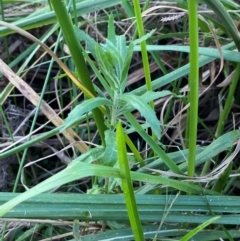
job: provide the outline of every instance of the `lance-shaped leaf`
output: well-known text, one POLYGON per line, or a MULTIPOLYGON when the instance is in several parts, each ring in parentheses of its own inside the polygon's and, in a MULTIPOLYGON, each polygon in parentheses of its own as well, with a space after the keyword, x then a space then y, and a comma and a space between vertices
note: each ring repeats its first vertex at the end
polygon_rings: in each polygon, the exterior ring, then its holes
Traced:
POLYGON ((150 125, 152 129, 152 130, 157 137, 159 140, 161 131, 159 120, 157 118, 155 113, 149 105, 141 99, 141 97, 131 94, 124 94, 119 96, 119 99, 124 101, 131 105, 136 109, 137 109, 150 125))
POLYGON ((77 106, 70 112, 68 116, 65 120, 65 123, 60 130, 60 132, 61 132, 70 127, 78 123, 81 116, 89 112, 98 107, 103 106, 111 106, 112 104, 112 102, 105 98, 97 97, 95 98, 94 98, 86 100, 77 106))

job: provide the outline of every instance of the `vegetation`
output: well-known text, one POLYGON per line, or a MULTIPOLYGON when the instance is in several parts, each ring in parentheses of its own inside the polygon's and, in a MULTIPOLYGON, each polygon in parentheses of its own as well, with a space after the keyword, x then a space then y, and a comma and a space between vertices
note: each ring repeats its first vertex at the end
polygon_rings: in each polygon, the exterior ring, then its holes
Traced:
POLYGON ((91 0, 48 0, 1 0, 0 43, 0 71, 2 75, 0 81, 0 117, 0 145, 0 240, 80 240, 84 241, 115 240, 239 240, 240 211, 239 184, 239 110, 240 38, 238 30, 239 2, 231 0, 171 0, 165 1, 91 0))

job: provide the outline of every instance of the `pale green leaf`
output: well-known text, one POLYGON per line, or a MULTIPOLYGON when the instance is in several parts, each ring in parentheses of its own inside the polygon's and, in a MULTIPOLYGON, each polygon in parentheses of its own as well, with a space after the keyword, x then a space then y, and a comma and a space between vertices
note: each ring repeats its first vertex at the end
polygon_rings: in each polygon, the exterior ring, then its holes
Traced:
POLYGON ((75 26, 74 25, 74 30, 77 37, 80 41, 84 41, 88 44, 86 46, 88 51, 93 55, 96 60, 95 45, 98 45, 98 43, 91 37, 82 30, 75 26))
POLYGON ((122 74, 120 81, 121 87, 121 93, 123 93, 126 86, 126 83, 128 75, 129 68, 132 58, 133 53, 134 45, 135 44, 131 43, 128 48, 127 51, 125 58, 124 56, 124 61, 123 65, 122 74))
MULTIPOLYGON (((120 178, 119 169, 115 168, 93 164, 90 164, 82 162, 74 162, 66 168, 58 173, 37 185, 7 202, 0 206, 0 218, 14 207, 20 203, 24 201, 41 193, 46 192, 50 190, 70 182, 83 178, 91 176, 97 176, 111 178, 120 178)), ((197 185, 168 178, 160 176, 155 176, 147 174, 131 172, 131 177, 133 181, 140 181, 140 182, 157 184, 166 185, 175 188, 180 191, 188 192, 194 194, 198 194, 203 192, 207 195, 209 194, 216 195, 217 193, 213 191, 203 188, 197 185)))
POLYGON ((96 59, 101 70, 103 75, 104 75, 105 79, 108 83, 110 87, 115 89, 118 85, 118 82, 114 68, 111 61, 109 61, 109 59, 106 54, 99 45, 96 45, 95 48, 96 55, 96 59))
POLYGON ((115 46, 116 44, 116 36, 115 32, 114 19, 112 12, 109 17, 108 26, 108 35, 107 39, 109 39, 115 46))
MULTIPOLYGON (((203 163, 207 160, 209 160, 217 155, 223 151, 227 150, 227 149, 232 147, 234 143, 240 136, 240 130, 233 130, 223 135, 217 139, 215 140, 209 145, 199 154, 196 157, 196 164, 199 165, 203 163)), ((187 169, 187 162, 184 163, 178 166, 184 171, 187 169)))
POLYGON ((215 216, 217 217, 214 217, 201 224, 192 230, 179 240, 182 241, 187 241, 189 240, 195 235, 207 226, 214 222, 215 221, 221 217, 219 216, 215 216))
MULTIPOLYGON (((155 29, 151 30, 151 31, 140 38, 133 41, 134 45, 136 45, 144 41, 145 41, 153 35, 156 30, 157 29, 155 29)), ((135 49, 137 49, 136 47, 135 49)))
POLYGON ((116 163, 117 159, 117 154, 116 137, 116 133, 112 130, 108 130, 106 131, 105 132, 105 145, 106 145, 104 153, 100 161, 101 164, 103 165, 112 166, 116 163))
MULTIPOLYGON (((199 54, 201 55, 208 56, 209 58, 213 57, 214 58, 219 58, 223 57, 226 60, 236 62, 240 62, 240 53, 232 50, 228 50, 222 49, 222 57, 220 54, 219 50, 214 48, 206 47, 199 47, 199 54)), ((189 46, 185 46, 167 45, 147 45, 147 50, 150 51, 169 51, 184 52, 188 53, 190 52, 190 48, 189 46)), ((139 51, 141 50, 140 46, 135 46, 134 49, 134 51, 139 51)))
POLYGON ((161 136, 160 135, 161 132, 160 123, 156 116, 156 115, 152 108, 138 96, 130 94, 123 94, 119 96, 119 100, 120 99, 126 102, 131 105, 136 109, 137 109, 150 125, 152 129, 152 130, 159 140, 161 136))
POLYGON ((87 113, 100 106, 111 106, 112 104, 112 102, 105 98, 97 97, 96 98, 88 99, 83 102, 74 108, 69 114, 65 121, 64 125, 61 127, 60 132, 61 132, 70 127, 78 123, 81 116, 87 113))

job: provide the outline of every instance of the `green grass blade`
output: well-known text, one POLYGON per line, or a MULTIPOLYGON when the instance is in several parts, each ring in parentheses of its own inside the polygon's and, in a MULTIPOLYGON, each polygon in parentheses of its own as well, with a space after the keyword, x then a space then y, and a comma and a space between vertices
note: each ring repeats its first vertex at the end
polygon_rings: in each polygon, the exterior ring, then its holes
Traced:
MULTIPOLYGON (((74 30, 73 25, 69 17, 64 4, 63 1, 55 0, 51 0, 51 3, 55 11, 57 18, 62 30, 63 34, 63 35, 71 53, 72 58, 74 62, 79 76, 81 81, 94 96, 96 95, 86 63, 84 57, 82 53, 82 48, 75 34, 74 30)), ((101 137, 102 142, 104 145, 104 132, 106 129, 106 127, 104 123, 104 118, 100 110, 95 108, 92 112, 101 137)))
POLYGON ((212 218, 209 220, 203 223, 195 228, 179 240, 182 241, 187 241, 191 238, 196 234, 206 227, 207 226, 214 222, 215 221, 221 217, 219 216, 212 218))
MULTIPOLYGON (((152 81, 152 86, 153 90, 155 90, 168 84, 188 74, 189 72, 189 64, 187 64, 183 66, 172 72, 152 81)), ((209 57, 203 56, 198 59, 199 63, 199 67, 201 67, 215 60, 215 58, 213 57, 209 57)), ((142 86, 130 92, 133 93, 138 94, 142 94, 146 92, 146 86, 142 86)), ((236 45, 234 43, 230 43, 222 48, 223 50, 232 48, 236 45)))
POLYGON ((119 96, 119 99, 124 101, 131 105, 132 106, 141 113, 141 116, 143 116, 149 124, 151 128, 155 135, 158 139, 159 141, 161 132, 160 123, 156 115, 152 108, 140 97, 132 94, 131 94, 126 93, 119 96))
MULTIPOLYGON (((92 176, 96 176, 112 178, 120 178, 119 170, 116 168, 92 164, 85 163, 77 160, 78 158, 67 166, 67 168, 58 173, 39 184, 29 190, 14 198, 0 207, 0 218, 18 204, 22 202, 43 192, 45 192, 65 184, 85 177, 92 176)), ((168 178, 160 176, 155 176, 142 173, 131 172, 131 179, 147 183, 160 184, 169 186, 181 191, 188 192, 198 194, 203 192, 210 195, 216 195, 217 193, 213 191, 205 189, 197 185, 186 182, 183 182, 179 180, 175 180, 168 178)), ((84 154, 87 155, 87 152, 84 154)), ((82 158, 81 155, 79 158, 82 158)))
POLYGON ((179 168, 169 157, 160 147, 145 131, 136 120, 132 115, 131 113, 126 113, 125 115, 128 120, 135 129, 143 138, 153 150, 164 162, 169 168, 172 172, 180 174, 184 174, 183 173, 179 168))
MULTIPOLYGON (((14 25, 26 30, 41 27, 44 25, 52 24, 57 22, 56 17, 54 11, 50 11, 49 7, 47 7, 43 10, 45 11, 35 12, 35 14, 30 16, 13 22, 14 25)), ((77 14, 79 16, 101 10, 102 9, 114 6, 122 2, 120 1, 122 0, 100 0, 96 1, 83 1, 79 2, 76 4, 77 14)), ((0 27, 0 37, 1 37, 14 33, 14 31, 5 27, 0 27)), ((73 7, 70 7, 69 12, 73 12, 73 7)))
POLYGON ((198 5, 196 0, 188 1, 189 19, 189 27, 190 49, 189 59, 190 61, 190 67, 189 78, 188 82, 190 90, 188 93, 188 98, 190 105, 190 107, 187 112, 187 123, 186 128, 187 142, 187 146, 189 146, 188 167, 188 176, 193 177, 195 174, 195 163, 196 147, 197 135, 198 113, 198 92, 199 86, 198 88, 199 70, 198 61, 195 60, 198 59, 198 40, 199 42, 198 35, 198 16, 197 9, 198 5))
POLYGON ((120 120, 117 125, 117 141, 118 157, 119 171, 122 183, 122 186, 126 203, 128 214, 135 240, 144 241, 144 238, 143 231, 137 208, 135 197, 133 189, 129 166, 127 157, 127 153, 124 134, 121 124, 120 120))
MULTIPOLYGON (((140 44, 141 48, 141 52, 143 61, 143 65, 146 82, 146 86, 148 91, 150 91, 152 90, 152 86, 150 72, 150 67, 149 63, 147 50, 146 45, 146 41, 142 41, 140 44)), ((142 38, 145 34, 143 22, 143 17, 142 19, 140 4, 139 0, 133 0, 134 11, 136 19, 136 24, 139 38, 142 38)), ((154 109, 154 103, 152 102, 150 102, 150 106, 154 109)))
MULTIPOLYGON (((225 60, 236 62, 240 62, 240 53, 233 50, 226 50, 222 49, 222 57, 220 54, 219 50, 214 48, 206 47, 199 47, 199 54, 202 55, 210 57, 218 58, 220 59, 221 57, 225 60)), ((189 46, 185 46, 179 45, 180 46, 172 45, 147 45, 147 50, 150 51, 156 52, 159 51, 174 51, 179 52, 190 53, 190 48, 189 46)), ((139 47, 138 45, 134 47, 134 51, 139 52, 140 50, 140 45, 139 47)))
POLYGON ((65 119, 64 124, 60 130, 60 132, 62 132, 68 128, 69 128, 75 124, 78 123, 82 116, 83 115, 89 112, 94 110, 95 108, 100 107, 104 105, 111 106, 112 104, 113 103, 109 100, 105 98, 99 97, 95 97, 97 98, 94 98, 86 100, 78 105, 69 113, 67 118, 65 119))

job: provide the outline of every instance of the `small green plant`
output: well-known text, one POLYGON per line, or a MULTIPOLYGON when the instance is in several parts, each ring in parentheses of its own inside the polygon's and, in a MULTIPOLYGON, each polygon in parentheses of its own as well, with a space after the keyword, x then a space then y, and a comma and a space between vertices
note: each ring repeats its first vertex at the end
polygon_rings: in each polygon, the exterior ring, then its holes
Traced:
MULTIPOLYGON (((36 50, 38 44, 53 57, 50 64, 46 62, 49 68, 40 97, 28 85, 27 92, 22 92, 28 100, 38 107, 30 131, 34 131, 39 109, 51 122, 56 113, 48 105, 47 100, 46 87, 50 81, 50 74, 55 60, 65 73, 60 73, 55 79, 55 83, 59 84, 59 94, 55 94, 59 99, 59 109, 64 109, 66 103, 70 108, 67 118, 65 112, 59 113, 64 119, 45 129, 43 133, 33 137, 27 136, 24 141, 6 151, 0 151, 0 160, 19 153, 22 158, 15 184, 14 190, 22 190, 19 179, 26 185, 32 188, 21 194, 0 193, 0 217, 45 219, 45 224, 38 224, 26 231, 20 228, 16 231, 12 240, 34 240, 36 232, 49 237, 67 232, 64 228, 51 226, 49 220, 53 219, 72 220, 72 232, 67 240, 152 240, 164 239, 179 240, 214 240, 239 238, 240 234, 235 228, 239 223, 239 197, 223 196, 238 187, 238 159, 240 130, 227 131, 226 124, 233 109, 237 110, 240 102, 237 92, 239 88, 240 56, 239 52, 233 50, 235 46, 239 49, 239 33, 232 18, 239 19, 239 13, 226 10, 236 10, 240 7, 231 0, 203 0, 215 13, 218 17, 199 12, 199 1, 176 0, 173 7, 160 3, 152 7, 153 2, 146 0, 142 6, 138 0, 130 1, 109 0, 87 1, 67 1, 51 0, 46 7, 21 19, 3 17, 7 22, 0 21, 0 37, 15 31, 36 42, 8 65, 11 67, 26 59, 18 74, 25 70, 36 50), (37 184, 29 180, 30 172, 24 164, 27 153, 39 147, 29 148, 56 135, 71 143, 73 155, 67 151, 69 164, 56 173, 51 170, 53 163, 46 158, 47 172, 50 177, 37 184), (201 78, 199 67, 208 70, 208 64, 221 58, 222 75, 230 76, 231 70, 235 70, 233 77, 224 87, 217 86, 214 90, 219 93, 217 99, 223 107, 214 123, 215 129, 198 115, 198 108, 202 108, 198 91, 201 78), (135 52, 139 52, 138 57, 141 61, 136 68, 143 67, 144 80, 139 80, 140 87, 128 86, 129 73, 135 70, 131 65, 135 59, 135 52), (40 40, 15 26, 21 26, 28 29, 50 23, 56 23, 40 40), (60 24, 60 29, 57 33, 57 43, 53 54, 43 42, 58 29, 60 24), (101 31, 101 42, 91 35, 83 27, 88 23, 92 26, 96 24, 101 31), (172 14, 165 11, 171 8, 183 17, 172 20, 181 22, 167 26, 172 14), (103 14, 100 10, 95 19, 86 17, 87 13, 110 7, 111 14, 103 14), (203 132, 210 144, 202 142, 198 147, 197 140, 203 132), (123 34, 122 27, 127 27, 131 22, 134 26, 131 33, 123 34), (160 18, 150 18, 150 7, 157 14, 161 12, 160 18), (174 39, 173 44, 158 44, 163 40, 174 39), (127 16, 132 18, 118 25, 117 21, 127 16), (87 180, 87 188, 82 190, 81 180, 87 180), (208 47, 213 45, 213 32, 218 48, 208 47), (94 233, 87 229, 91 224, 94 220, 94 233), (64 86, 70 91, 67 97, 63 94, 64 86), (57 189, 62 193, 43 193, 57 189), (190 108, 186 115, 186 126, 184 113, 189 104, 190 108), (78 97, 79 90, 84 93, 84 97, 78 97), (140 114, 144 123, 134 116, 140 114), (91 142, 93 131, 97 139, 91 142), (94 75, 96 82, 92 82, 90 74, 94 75), (157 100, 165 102, 158 107, 157 100), (64 51, 57 51, 66 44, 64 51), (183 53, 189 54, 190 58, 186 58, 183 53), (152 68, 157 72, 150 75, 152 68), (14 21, 14 27, 8 22, 14 21), (83 193, 75 194, 67 192, 83 193)), ((0 60, 0 71, 9 77, 10 83, 0 95, 1 104, 9 96, 14 86, 21 91, 20 84, 27 87, 27 83, 17 76, 0 60)), ((7 224, 5 224, 1 236, 2 240, 6 239, 7 224)), ((202 85, 205 92, 210 86, 207 79, 202 85)), ((2 1, 2 16, 4 6, 7 1, 2 1)), ((64 158, 66 149, 61 147, 64 158)), ((26 6, 33 3, 26 0, 26 6)))

